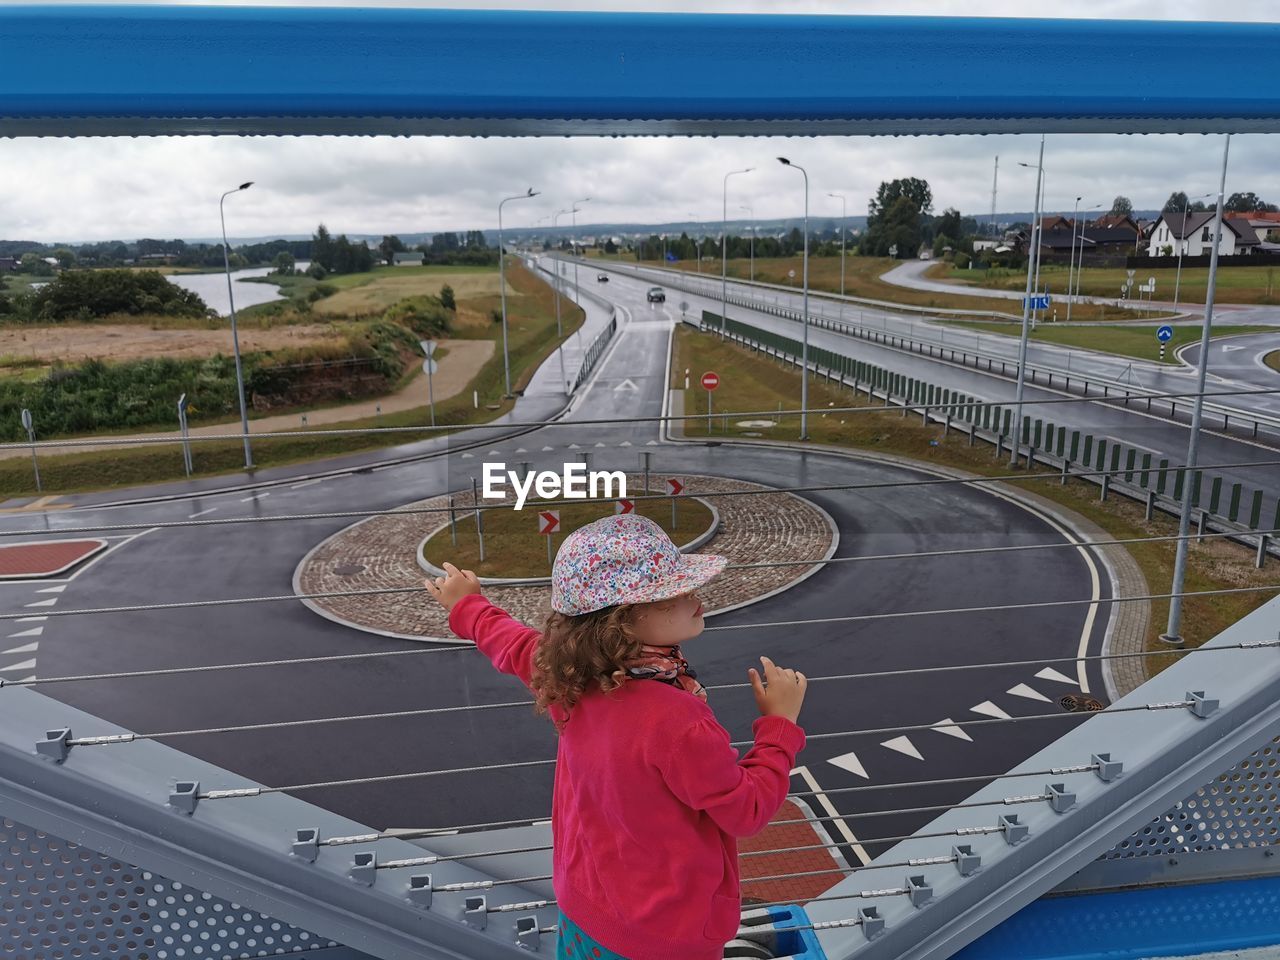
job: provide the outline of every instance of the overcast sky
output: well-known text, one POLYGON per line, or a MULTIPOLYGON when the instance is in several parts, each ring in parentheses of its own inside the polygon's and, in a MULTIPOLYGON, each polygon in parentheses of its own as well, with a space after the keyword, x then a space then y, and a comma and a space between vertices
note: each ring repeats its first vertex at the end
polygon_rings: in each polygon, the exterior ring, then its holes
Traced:
MULTIPOLYGON (((1038 136, 887 138, 452 139, 448 138, 129 138, 0 140, 0 182, 23 185, 21 189, 0 191, 0 239, 77 240, 215 236, 218 232, 218 195, 245 180, 257 181, 250 192, 228 199, 228 234, 242 237, 308 233, 322 220, 333 233, 402 233, 496 227, 496 199, 531 186, 543 196, 505 207, 504 224, 529 227, 584 195, 594 197, 578 214, 579 225, 601 222, 719 221, 723 173, 749 165, 758 170, 730 180, 730 218, 745 218, 741 204, 752 204, 757 218, 799 216, 803 209, 802 181, 773 158, 784 153, 809 170, 811 218, 838 217, 841 203, 827 193, 844 193, 849 215, 862 215, 879 181, 900 176, 924 177, 932 187, 937 212, 951 205, 978 216, 990 211, 993 158, 1000 155, 999 211, 1031 209, 1035 172, 1016 166, 1018 160, 1035 163, 1038 136)), ((1222 136, 1049 136, 1046 147, 1047 208, 1069 210, 1078 194, 1084 209, 1126 194, 1137 208, 1158 208, 1175 188, 1193 195, 1216 192, 1222 136)), ((271 5, 382 6, 775 13, 971 15, 972 0, 684 0, 595 0, 399 2, 364 0, 359 4, 272 0, 271 5)), ((983 15, 1180 20, 1274 21, 1275 0, 1077 0, 1073 3, 985 0, 983 15)), ((1280 173, 1275 136, 1233 136, 1227 191, 1252 190, 1270 202, 1280 202, 1280 173)))

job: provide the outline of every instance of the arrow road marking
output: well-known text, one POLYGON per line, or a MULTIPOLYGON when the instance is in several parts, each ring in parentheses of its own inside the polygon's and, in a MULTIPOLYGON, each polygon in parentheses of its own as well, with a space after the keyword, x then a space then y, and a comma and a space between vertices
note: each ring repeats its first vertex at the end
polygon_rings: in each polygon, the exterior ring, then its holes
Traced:
POLYGON ((1037 673, 1035 676, 1040 679, 1051 680, 1067 684, 1073 686, 1078 686, 1077 681, 1050 667, 1046 667, 1037 673))
POLYGON ((1012 695, 1048 703, 1052 702, 1051 700, 1029 686, 1025 684, 1019 684, 1007 691, 1007 692, 1012 695))
POLYGON ((855 774, 864 779, 870 779, 863 765, 858 758, 856 753, 850 752, 834 758, 830 758, 828 762, 842 769, 855 774))
POLYGON ((972 712, 998 719, 1011 719, 1010 715, 990 701, 985 701, 971 709, 972 712))
POLYGON ((919 760, 924 760, 923 756, 919 752, 912 743, 909 738, 905 736, 901 736, 881 743, 882 746, 901 753, 919 760))
POLYGON ((967 734, 964 729, 958 726, 954 725, 954 721, 948 717, 938 724, 931 728, 940 733, 970 742, 973 742, 972 737, 967 734))

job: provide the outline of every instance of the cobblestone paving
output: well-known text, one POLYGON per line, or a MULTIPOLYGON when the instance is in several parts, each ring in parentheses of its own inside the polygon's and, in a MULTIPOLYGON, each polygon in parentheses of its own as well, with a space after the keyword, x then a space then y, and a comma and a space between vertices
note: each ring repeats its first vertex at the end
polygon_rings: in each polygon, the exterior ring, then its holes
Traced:
MULTIPOLYGON (((704 497, 720 514, 719 531, 698 551, 726 555, 732 563, 791 560, 821 560, 831 548, 833 533, 823 512, 793 493, 767 493, 756 496, 716 497, 716 493, 769 488, 742 480, 681 474, 686 495, 704 497)), ((420 586, 425 574, 415 559, 418 545, 447 519, 447 513, 372 517, 342 531, 325 542, 303 562, 294 581, 303 594, 420 586)), ((443 610, 423 592, 306 601, 327 615, 357 628, 412 637, 453 639, 443 610)), ((760 598, 799 580, 815 568, 807 565, 728 571, 699 592, 709 613, 760 598)), ((487 585, 484 592, 491 600, 525 623, 539 627, 549 613, 550 588, 546 583, 530 585, 487 585)), ((448 508, 448 495, 439 495, 401 508, 448 508)), ((470 488, 454 492, 455 507, 474 506, 470 488)), ((666 474, 650 473, 650 488, 665 489, 666 474)), ((628 489, 642 489, 642 474, 627 475, 628 489)), ((472 522, 469 515, 457 522, 472 522)))

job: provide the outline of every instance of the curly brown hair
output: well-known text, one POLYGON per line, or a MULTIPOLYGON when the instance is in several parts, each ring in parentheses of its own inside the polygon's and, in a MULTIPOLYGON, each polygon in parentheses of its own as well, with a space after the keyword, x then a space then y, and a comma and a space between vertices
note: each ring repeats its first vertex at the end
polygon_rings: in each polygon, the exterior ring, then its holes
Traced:
POLYGON ((558 731, 563 730, 568 714, 587 690, 596 683, 607 694, 621 686, 628 680, 622 669, 625 661, 640 655, 643 643, 634 631, 634 604, 619 604, 588 613, 571 616, 553 612, 547 617, 542 636, 534 653, 531 686, 535 699, 535 713, 548 716, 551 705, 558 705, 566 711, 566 720, 561 723, 552 718, 558 731))

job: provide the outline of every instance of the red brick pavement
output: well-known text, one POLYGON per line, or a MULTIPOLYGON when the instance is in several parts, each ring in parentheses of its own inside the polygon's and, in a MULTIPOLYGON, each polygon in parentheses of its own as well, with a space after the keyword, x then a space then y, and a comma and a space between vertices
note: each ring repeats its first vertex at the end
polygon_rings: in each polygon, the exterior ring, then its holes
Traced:
POLYGON ((107 546, 106 540, 98 539, 50 541, 28 543, 0 545, 0 578, 18 578, 51 576, 68 569, 103 549, 107 546))
POLYGON ((829 838, 804 819, 809 813, 789 799, 772 819, 776 821, 788 820, 793 822, 772 824, 759 834, 739 842, 739 852, 789 849, 785 852, 740 858, 741 891, 746 908, 753 902, 783 901, 802 905, 836 885, 846 875, 839 871, 844 867, 827 848, 792 851, 788 848, 830 843, 829 838), (751 877, 763 877, 815 871, 832 871, 809 876, 775 880, 752 881, 751 877))

